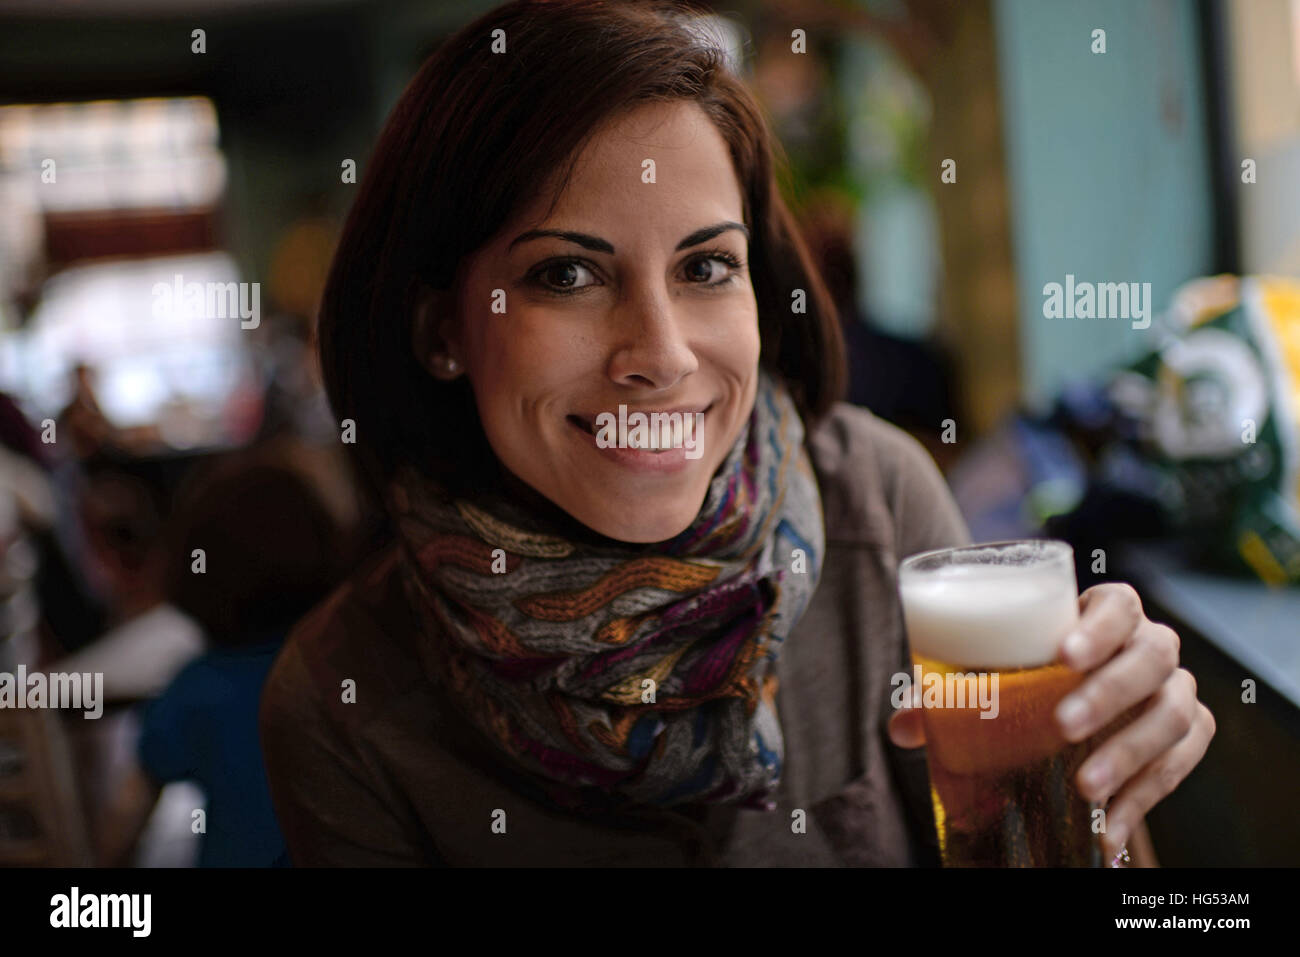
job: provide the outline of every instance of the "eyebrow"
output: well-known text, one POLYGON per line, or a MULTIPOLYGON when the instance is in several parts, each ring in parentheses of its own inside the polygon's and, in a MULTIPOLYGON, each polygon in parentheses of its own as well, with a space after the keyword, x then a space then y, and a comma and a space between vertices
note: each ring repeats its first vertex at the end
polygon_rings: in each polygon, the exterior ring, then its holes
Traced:
MULTIPOLYGON (((516 245, 536 238, 553 237, 575 243, 593 251, 611 254, 615 252, 614 247, 607 241, 591 235, 567 230, 543 229, 536 229, 523 232, 511 242, 508 249, 513 249, 516 245)), ((675 251, 679 251, 704 242, 728 230, 740 230, 749 240, 750 232, 746 225, 731 221, 725 221, 693 231, 676 245, 675 251)))

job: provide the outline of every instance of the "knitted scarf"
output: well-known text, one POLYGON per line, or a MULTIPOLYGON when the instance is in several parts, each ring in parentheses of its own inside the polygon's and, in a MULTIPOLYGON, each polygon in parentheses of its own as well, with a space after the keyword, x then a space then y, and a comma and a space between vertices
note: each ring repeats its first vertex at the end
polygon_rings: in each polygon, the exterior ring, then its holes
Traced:
POLYGON ((798 412, 780 381, 761 370, 753 411, 709 486, 702 507, 690 526, 671 540, 650 545, 622 543, 600 535, 557 535, 558 525, 500 492, 452 501, 411 469, 398 474, 389 505, 404 549, 407 591, 423 625, 421 651, 441 692, 500 752, 553 800, 569 808, 725 803, 770 808, 785 754, 776 707, 774 663, 786 636, 805 609, 819 580, 824 547, 822 507, 798 412))

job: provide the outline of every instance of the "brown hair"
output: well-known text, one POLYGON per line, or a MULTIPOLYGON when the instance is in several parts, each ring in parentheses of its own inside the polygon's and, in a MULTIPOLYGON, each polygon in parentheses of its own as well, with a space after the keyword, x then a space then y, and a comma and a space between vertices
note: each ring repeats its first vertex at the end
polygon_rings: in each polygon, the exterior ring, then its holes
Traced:
POLYGON ((421 283, 440 290, 452 288, 461 259, 487 243, 556 173, 554 205, 582 148, 602 121, 646 101, 690 100, 706 111, 728 144, 752 234, 748 259, 757 303, 763 364, 785 380, 809 429, 844 392, 843 346, 835 309, 778 188, 775 172, 779 148, 750 92, 729 70, 723 49, 704 40, 688 21, 700 12, 683 3, 595 0, 514 0, 478 18, 446 41, 424 64, 398 101, 378 141, 337 248, 322 301, 318 331, 324 380, 336 416, 356 422, 354 451, 369 477, 382 486, 398 467, 409 463, 457 494, 493 480, 496 465, 478 418, 472 391, 463 377, 449 384, 433 378, 413 353, 412 324, 421 283), (793 313, 790 305, 796 288, 806 293, 806 313, 793 313), (504 31, 506 53, 491 52, 496 30, 504 31))

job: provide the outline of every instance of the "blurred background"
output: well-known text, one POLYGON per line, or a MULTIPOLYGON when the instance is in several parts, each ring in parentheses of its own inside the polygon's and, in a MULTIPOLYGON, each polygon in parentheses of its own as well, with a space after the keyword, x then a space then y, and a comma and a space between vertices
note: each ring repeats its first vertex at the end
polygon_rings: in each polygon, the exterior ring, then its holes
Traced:
MULTIPOLYGON (((783 186, 838 302, 851 357, 851 399, 918 436, 943 468, 977 540, 1054 536, 1074 544, 1081 587, 1116 578, 1137 584, 1152 617, 1173 624, 1219 730, 1204 763, 1147 818, 1162 864, 1300 864, 1300 523, 1300 14, 1298 0, 731 0, 701 17, 763 101, 791 163, 783 186), (1047 304, 1051 285, 1134 283, 1147 292, 1120 317, 1064 319, 1047 304)), ((0 865, 284 865, 255 742, 257 693, 286 629, 384 536, 353 486, 315 366, 313 318, 336 236, 383 120, 421 61, 448 35, 495 4, 486 0, 0 0, 0 629, 0 670, 103 672, 105 715, 0 708, 0 865), (218 300, 196 309, 187 288, 195 281, 218 300), (194 561, 207 562, 204 590, 194 590, 194 561)))

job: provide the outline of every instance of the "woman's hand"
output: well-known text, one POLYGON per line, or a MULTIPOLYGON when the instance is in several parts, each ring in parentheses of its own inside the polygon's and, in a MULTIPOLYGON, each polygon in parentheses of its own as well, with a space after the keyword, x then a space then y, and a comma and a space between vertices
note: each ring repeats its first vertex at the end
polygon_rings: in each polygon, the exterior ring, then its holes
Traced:
MULTIPOLYGON (((1080 597, 1080 621, 1077 631, 1065 639, 1061 659, 1071 669, 1089 673, 1082 683, 1060 702, 1054 715, 1065 739, 1076 743, 1125 716, 1081 765, 1076 780, 1083 796, 1106 805, 1106 830, 1101 839, 1106 861, 1118 853, 1152 807, 1175 789, 1203 756, 1217 727, 1210 711, 1196 697, 1196 681, 1186 669, 1178 667, 1180 641, 1173 629, 1146 618, 1137 592, 1128 584, 1106 583, 1087 589, 1080 597)), ((896 711, 889 721, 890 740, 901 747, 917 747, 925 742, 918 709, 896 711)))

